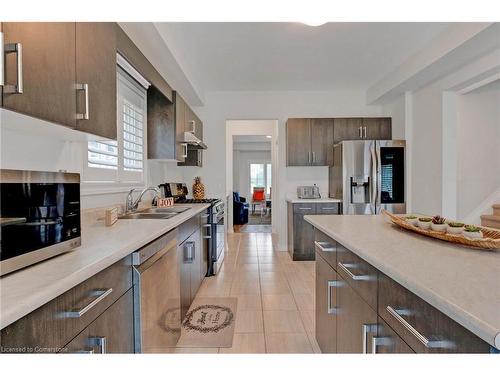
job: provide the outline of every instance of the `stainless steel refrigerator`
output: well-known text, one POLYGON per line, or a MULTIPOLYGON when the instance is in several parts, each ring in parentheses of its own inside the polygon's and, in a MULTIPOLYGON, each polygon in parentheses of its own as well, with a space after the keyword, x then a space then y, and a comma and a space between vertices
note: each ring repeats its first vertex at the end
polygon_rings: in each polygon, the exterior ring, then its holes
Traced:
POLYGON ((368 141, 344 141, 335 145, 333 149, 333 163, 329 170, 329 196, 333 198, 342 199, 342 214, 378 214, 383 209, 395 213, 406 213, 406 200, 405 191, 406 187, 405 148, 406 144, 404 140, 391 140, 385 141, 372 140, 368 141))

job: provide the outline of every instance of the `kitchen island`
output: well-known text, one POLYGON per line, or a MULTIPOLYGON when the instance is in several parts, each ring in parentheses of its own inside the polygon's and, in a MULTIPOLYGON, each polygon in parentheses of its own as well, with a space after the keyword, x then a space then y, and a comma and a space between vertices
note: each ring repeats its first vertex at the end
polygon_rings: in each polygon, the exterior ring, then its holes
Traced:
MULTIPOLYGON (((500 252, 475 250, 424 237, 398 228, 381 215, 329 215, 325 216, 305 216, 305 220, 315 227, 316 255, 331 268, 331 277, 337 281, 327 284, 330 316, 342 296, 341 292, 329 294, 345 280, 379 317, 370 314, 371 324, 363 328, 363 338, 372 336, 372 351, 377 351, 377 326, 395 330, 398 338, 413 351, 434 352, 489 351, 479 340, 477 345, 462 345, 461 340, 471 342, 478 338, 496 349, 500 349, 500 252), (444 337, 448 334, 454 335, 454 340, 444 337), (432 323, 434 317, 439 320, 432 323)), ((363 351, 368 351, 370 343, 363 342, 363 351)), ((331 326, 332 321, 322 317, 331 326)))

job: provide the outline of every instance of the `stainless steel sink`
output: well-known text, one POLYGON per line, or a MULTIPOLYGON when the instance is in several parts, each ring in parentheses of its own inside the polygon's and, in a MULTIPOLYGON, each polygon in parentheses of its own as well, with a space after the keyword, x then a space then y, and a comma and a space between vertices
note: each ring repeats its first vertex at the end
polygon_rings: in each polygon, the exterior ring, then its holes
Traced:
POLYGON ((168 219, 173 217, 177 215, 179 213, 152 213, 137 212, 133 213, 130 213, 125 215, 119 216, 119 219, 168 219))
POLYGON ((178 214, 186 211, 190 209, 189 207, 169 207, 165 208, 151 208, 139 211, 142 213, 173 213, 178 214))
POLYGON ((170 207, 168 208, 151 208, 119 216, 119 219, 168 219, 173 217, 185 211, 189 210, 189 207, 170 207))

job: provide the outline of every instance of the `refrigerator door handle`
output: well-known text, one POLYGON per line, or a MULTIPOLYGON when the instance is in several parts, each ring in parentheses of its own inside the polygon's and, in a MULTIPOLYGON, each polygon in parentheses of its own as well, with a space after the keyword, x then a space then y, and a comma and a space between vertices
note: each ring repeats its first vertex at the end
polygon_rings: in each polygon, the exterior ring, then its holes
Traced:
POLYGON ((377 206, 378 205, 377 198, 378 177, 377 168, 376 144, 374 142, 372 147, 370 147, 371 153, 372 166, 371 175, 372 175, 371 180, 371 188, 370 186, 371 194, 371 200, 370 204, 372 211, 372 213, 376 214, 377 206))
POLYGON ((377 176, 376 195, 376 207, 379 212, 381 208, 381 155, 381 149, 380 145, 377 145, 376 150, 376 154, 377 158, 376 162, 377 166, 377 176))

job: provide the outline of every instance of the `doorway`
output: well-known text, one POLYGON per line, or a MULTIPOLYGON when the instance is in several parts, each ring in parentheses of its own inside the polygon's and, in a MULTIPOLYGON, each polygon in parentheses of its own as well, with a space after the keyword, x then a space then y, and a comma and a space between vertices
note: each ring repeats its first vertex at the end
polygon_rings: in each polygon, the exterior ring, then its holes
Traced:
POLYGON ((273 197, 277 196, 276 175, 277 147, 276 137, 278 120, 228 120, 227 125, 227 149, 227 171, 226 175, 227 190, 229 199, 227 220, 228 224, 228 232, 251 233, 273 233, 274 222, 273 217, 273 197))
POLYGON ((254 232, 267 233, 272 233, 271 225, 272 205, 271 195, 272 191, 272 180, 271 135, 234 135, 233 140, 233 215, 234 232, 245 232, 250 233, 254 232))

